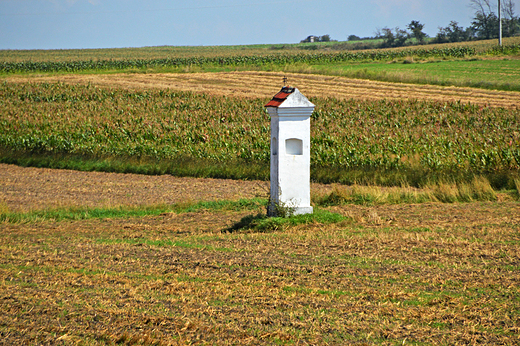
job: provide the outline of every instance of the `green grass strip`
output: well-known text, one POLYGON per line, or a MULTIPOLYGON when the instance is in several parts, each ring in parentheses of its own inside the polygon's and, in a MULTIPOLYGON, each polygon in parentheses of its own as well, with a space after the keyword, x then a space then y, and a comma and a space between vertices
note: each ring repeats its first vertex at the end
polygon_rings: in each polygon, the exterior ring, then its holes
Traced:
POLYGON ((0 222, 13 223, 19 223, 52 220, 56 221, 71 220, 101 219, 116 218, 142 217, 158 215, 169 212, 178 213, 196 212, 202 210, 218 211, 227 210, 238 211, 263 209, 267 204, 267 200, 258 198, 252 199, 243 199, 235 201, 221 200, 223 201, 201 202, 184 202, 171 205, 147 206, 134 207, 130 206, 123 206, 115 208, 102 208, 74 207, 24 212, 12 212, 6 211, 0 213, 0 222))
MULTIPOLYGON (((76 154, 60 153, 43 153, 14 150, 0 146, 0 163, 13 164, 24 167, 31 167, 103 172, 140 174, 147 175, 159 175, 168 174, 179 177, 188 177, 245 180, 269 180, 269 165, 262 161, 231 159, 227 162, 217 162, 207 159, 185 157, 173 160, 160 159, 149 157, 138 157, 124 156, 102 157, 76 154)), ((371 167, 320 165, 312 163, 311 168, 311 178, 313 182, 326 184, 337 183, 345 185, 359 184, 364 185, 393 186, 400 186, 404 183, 414 187, 421 187, 433 183, 443 182, 448 177, 455 182, 463 183, 472 181, 475 176, 484 176, 489 180, 493 188, 515 190, 515 180, 520 180, 519 172, 512 170, 490 169, 486 171, 468 169, 456 170, 449 168, 407 167, 397 168, 371 167)))
POLYGON ((241 199, 237 201, 224 200, 204 202, 204 201, 193 204, 183 205, 185 204, 181 203, 174 205, 174 211, 178 213, 194 212, 205 209, 214 211, 225 210, 237 211, 254 210, 261 208, 265 208, 267 205, 267 200, 259 198, 254 198, 250 199, 241 199))
POLYGON ((325 210, 318 208, 314 208, 313 214, 295 215, 288 217, 269 217, 264 213, 260 213, 256 215, 247 215, 234 225, 225 231, 232 232, 248 231, 263 232, 282 231, 291 226, 316 223, 325 224, 337 223, 350 220, 350 219, 341 215, 325 210))
POLYGON ((315 207, 313 214, 295 215, 288 217, 268 217, 265 212, 268 200, 259 198, 243 199, 235 201, 224 200, 208 202, 204 201, 192 203, 188 202, 177 203, 172 205, 167 205, 140 207, 97 208, 81 207, 75 207, 25 212, 0 212, 0 222, 7 223, 26 223, 50 220, 54 221, 123 218, 154 216, 164 213, 180 213, 196 212, 201 210, 218 211, 253 211, 264 210, 254 215, 246 216, 225 231, 230 232, 247 231, 263 232, 282 231, 291 226, 316 223, 327 224, 342 222, 350 219, 343 216, 315 207))

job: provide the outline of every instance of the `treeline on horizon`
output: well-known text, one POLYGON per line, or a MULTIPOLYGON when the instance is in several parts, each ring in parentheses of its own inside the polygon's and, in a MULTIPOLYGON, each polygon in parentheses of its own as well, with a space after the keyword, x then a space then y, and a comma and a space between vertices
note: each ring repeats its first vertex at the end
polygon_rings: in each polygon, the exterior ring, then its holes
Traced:
MULTIPOLYGON (((348 35, 348 42, 357 42, 349 49, 365 49, 399 47, 414 44, 451 43, 478 40, 494 39, 499 37, 499 27, 500 22, 496 10, 490 0, 470 0, 470 5, 475 11, 474 17, 470 26, 465 28, 460 26, 458 22, 453 20, 445 27, 438 27, 438 32, 435 37, 431 38, 423 31, 425 24, 413 20, 403 29, 396 27, 393 29, 386 27, 381 29, 377 28, 374 37, 361 37, 354 35, 348 35), (375 40, 379 42, 372 42, 375 40)), ((520 34, 520 17, 515 14, 514 2, 511 0, 504 0, 502 8, 502 37, 512 37, 520 34)), ((329 35, 319 36, 321 42, 325 42, 332 41, 329 35)))

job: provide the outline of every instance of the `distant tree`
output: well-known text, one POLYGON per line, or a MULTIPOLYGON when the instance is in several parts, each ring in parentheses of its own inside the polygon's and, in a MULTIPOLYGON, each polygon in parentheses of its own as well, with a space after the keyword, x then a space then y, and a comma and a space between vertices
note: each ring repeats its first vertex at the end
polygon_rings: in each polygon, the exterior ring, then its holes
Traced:
POLYGON ((354 35, 349 35, 348 37, 348 41, 358 41, 362 39, 358 36, 354 35))
POLYGON ((476 13, 476 14, 472 22, 472 25, 475 30, 477 37, 483 39, 489 39, 498 37, 499 25, 499 21, 497 15, 494 13, 484 14, 480 13, 476 13))
POLYGON ((466 28, 464 32, 464 40, 468 41, 473 39, 477 36, 476 35, 474 28, 471 26, 470 26, 466 28))
POLYGON ((459 23, 455 21, 451 21, 447 27, 439 27, 439 31, 435 39, 435 43, 458 42, 467 41, 471 40, 474 36, 474 30, 471 26, 465 29, 457 24, 459 23))
POLYGON ((381 39, 385 36, 384 35, 381 28, 376 28, 375 32, 374 33, 374 38, 377 39, 381 39))
POLYGON ((411 31, 411 35, 416 38, 419 43, 423 43, 425 38, 427 37, 427 34, 426 34, 422 31, 425 25, 420 23, 419 21, 412 20, 410 24, 407 25, 407 28, 411 31))
POLYGON ((503 3, 502 12, 504 16, 503 19, 503 35, 506 37, 514 36, 520 32, 520 17, 515 16, 515 5, 512 0, 505 0, 503 3))
POLYGON ((438 27, 439 30, 434 40, 436 44, 437 43, 444 43, 449 42, 448 36, 448 32, 449 28, 447 27, 438 27))
POLYGON ((458 42, 465 41, 465 32, 464 28, 458 25, 458 22, 454 21, 451 21, 448 27, 448 38, 450 42, 458 42))
POLYGON ((392 47, 394 44, 395 40, 395 36, 391 29, 390 29, 386 27, 382 29, 381 36, 383 40, 383 45, 386 47, 392 47))
POLYGON ((470 5, 475 11, 475 17, 473 18, 472 25, 475 31, 477 37, 483 39, 488 39, 498 37, 498 29, 499 25, 498 18, 494 11, 494 2, 491 2, 491 0, 470 0, 470 5))
POLYGON ((410 37, 410 36, 406 30, 403 30, 398 27, 396 27, 395 30, 395 46, 398 47, 403 46, 410 37))
POLYGON ((492 13, 494 13, 494 10, 493 5, 495 3, 490 1, 492 0, 470 0, 470 7, 471 7, 476 11, 475 14, 479 13, 486 16, 492 13))
POLYGON ((322 35, 324 36, 320 36, 320 42, 328 42, 332 41, 330 39, 330 35, 322 35))
POLYGON ((410 36, 406 30, 403 30, 397 27, 393 30, 386 27, 382 29, 383 47, 399 47, 404 45, 410 36))

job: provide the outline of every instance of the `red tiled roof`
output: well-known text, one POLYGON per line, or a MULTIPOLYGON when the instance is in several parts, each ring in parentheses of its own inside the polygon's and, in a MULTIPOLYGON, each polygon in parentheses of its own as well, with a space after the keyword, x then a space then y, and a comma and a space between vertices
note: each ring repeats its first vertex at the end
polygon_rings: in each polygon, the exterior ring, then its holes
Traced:
POLYGON ((278 107, 286 100, 289 95, 295 91, 295 88, 285 87, 283 87, 280 92, 279 92, 263 107, 278 107))

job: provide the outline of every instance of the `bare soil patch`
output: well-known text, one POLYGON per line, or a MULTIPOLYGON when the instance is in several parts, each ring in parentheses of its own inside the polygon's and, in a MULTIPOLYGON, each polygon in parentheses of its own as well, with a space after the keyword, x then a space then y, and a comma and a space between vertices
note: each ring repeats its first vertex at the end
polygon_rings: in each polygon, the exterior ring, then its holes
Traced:
POLYGON ((150 176, 131 174, 88 172, 40 168, 22 167, 4 164, 0 164, 0 203, 4 203, 11 211, 24 211, 62 207, 105 207, 151 205, 171 204, 180 202, 221 200, 219 199, 235 200, 243 198, 250 198, 267 195, 269 187, 268 182, 258 181, 247 181, 216 179, 205 179, 185 177, 176 177, 168 175, 150 176))
POLYGON ((479 89, 475 88, 449 87, 382 82, 341 77, 288 73, 246 71, 242 72, 198 73, 188 73, 170 74, 166 73, 148 74, 125 74, 83 75, 75 74, 55 76, 37 76, 23 77, 17 76, 5 77, 7 81, 28 82, 57 82, 87 84, 110 87, 136 89, 144 89, 153 88, 200 92, 212 94, 255 98, 262 97, 266 98, 271 97, 281 86, 282 78, 286 75, 292 85, 298 87, 306 96, 327 97, 333 97, 341 99, 348 99, 352 98, 364 100, 397 99, 429 100, 445 102, 459 102, 500 107, 514 108, 520 105, 520 93, 479 89))

